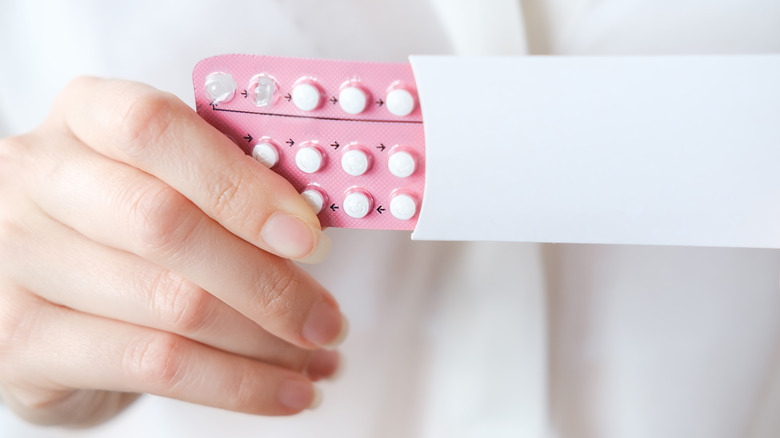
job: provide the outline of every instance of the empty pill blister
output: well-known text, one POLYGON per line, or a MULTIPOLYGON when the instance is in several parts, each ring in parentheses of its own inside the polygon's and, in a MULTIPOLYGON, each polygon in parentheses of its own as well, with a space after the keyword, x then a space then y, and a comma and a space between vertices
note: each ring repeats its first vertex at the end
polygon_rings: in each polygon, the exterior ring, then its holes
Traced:
POLYGON ((223 55, 205 59, 196 66, 193 75, 197 111, 206 120, 219 129, 259 162, 289 180, 317 214, 323 226, 377 229, 414 229, 420 209, 424 185, 424 137, 421 111, 411 67, 405 63, 379 63, 237 55, 223 55))

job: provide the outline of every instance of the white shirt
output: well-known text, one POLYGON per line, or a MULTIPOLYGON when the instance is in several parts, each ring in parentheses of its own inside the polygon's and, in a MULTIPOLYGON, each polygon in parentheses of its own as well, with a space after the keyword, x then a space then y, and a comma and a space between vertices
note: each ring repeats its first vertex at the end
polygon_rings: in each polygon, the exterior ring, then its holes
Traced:
MULTIPOLYGON (((329 260, 310 271, 336 295, 351 323, 351 335, 344 345, 345 365, 341 379, 326 385, 323 407, 293 418, 252 417, 147 396, 118 418, 94 430, 71 432, 27 426, 4 410, 0 416, 0 436, 179 436, 458 437, 462 436, 659 437, 708 437, 779 436, 780 425, 770 423, 780 413, 779 390, 771 391, 779 365, 780 305, 777 251, 762 250, 533 244, 410 242, 407 233, 329 230, 335 246, 329 260)), ((524 1, 521 6, 512 0, 280 1, 167 2, 137 1, 119 6, 96 0, 74 2, 12 2, 0 18, 0 82, 0 127, 10 134, 29 130, 44 118, 53 97, 74 75, 87 73, 136 79, 173 92, 192 104, 190 71, 198 59, 221 52, 401 61, 413 53, 500 54, 548 53, 567 54, 739 53, 780 51, 780 4, 772 0, 630 0, 591 2, 584 0, 524 1)))

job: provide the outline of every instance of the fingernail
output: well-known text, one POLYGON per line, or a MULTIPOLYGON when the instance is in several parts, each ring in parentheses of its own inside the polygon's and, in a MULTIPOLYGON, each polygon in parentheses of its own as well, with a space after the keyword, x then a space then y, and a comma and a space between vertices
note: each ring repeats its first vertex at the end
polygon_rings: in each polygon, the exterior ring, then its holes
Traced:
MULTIPOLYGON (((270 246, 275 253, 285 258, 300 259, 314 254, 319 249, 317 243, 324 240, 315 236, 315 231, 311 227, 298 217, 284 213, 274 213, 266 222, 261 231, 261 237, 266 244, 270 246)), ((317 235, 322 232, 316 231, 317 235)))
POLYGON ((298 259, 298 261, 303 263, 310 264, 315 264, 320 263, 325 260, 330 251, 331 247, 331 241, 329 237, 324 233, 320 233, 315 249, 312 253, 302 259, 298 259))
POLYGON ((323 398, 323 394, 320 388, 313 386, 314 394, 314 396, 311 402, 307 409, 312 410, 319 408, 322 402, 323 398))
POLYGON ((341 329, 338 336, 332 341, 328 344, 324 345, 324 347, 330 349, 334 349, 340 346, 346 338, 349 330, 349 324, 347 319, 342 315, 341 318, 341 329))
POLYGON ((322 379, 334 380, 340 376, 342 369, 342 359, 340 354, 334 350, 319 349, 312 353, 308 364, 306 368, 306 374, 311 380, 316 381, 322 379))
POLYGON ((319 389, 308 382, 300 380, 287 380, 280 385, 277 395, 279 403, 288 408, 298 411, 306 409, 314 409, 321 403, 322 395, 319 389))
POLYGON ((341 344, 346 336, 348 325, 344 317, 336 307, 327 302, 319 302, 310 312, 308 318, 303 328, 302 334, 305 339, 319 346, 326 348, 334 348, 341 344))

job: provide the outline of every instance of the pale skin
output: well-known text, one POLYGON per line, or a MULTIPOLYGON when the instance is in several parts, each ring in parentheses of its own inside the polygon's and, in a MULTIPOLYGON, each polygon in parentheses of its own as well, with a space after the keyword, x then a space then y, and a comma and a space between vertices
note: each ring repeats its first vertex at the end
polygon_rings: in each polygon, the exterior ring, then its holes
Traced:
POLYGON ((80 77, 67 86, 53 104, 49 117, 34 132, 0 141, 0 388, 4 401, 19 415, 31 422, 85 427, 114 416, 143 392, 231 410, 264 415, 290 415, 315 406, 319 397, 313 382, 334 375, 340 359, 334 348, 343 338, 347 325, 333 296, 291 261, 318 262, 324 258, 330 245, 311 209, 289 183, 242 152, 176 97, 135 82, 80 77))

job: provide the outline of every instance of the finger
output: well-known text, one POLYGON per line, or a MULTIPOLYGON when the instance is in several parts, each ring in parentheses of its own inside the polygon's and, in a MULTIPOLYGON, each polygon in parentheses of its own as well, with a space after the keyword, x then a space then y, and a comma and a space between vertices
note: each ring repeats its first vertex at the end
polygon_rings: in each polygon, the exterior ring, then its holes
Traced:
MULTIPOLYGON (((31 198, 46 214, 95 241, 135 254, 187 279, 272 333, 293 344, 307 348, 336 345, 343 339, 345 326, 337 302, 324 288, 292 263, 261 250, 232 234, 204 214, 187 199, 152 176, 97 154, 73 138, 63 135, 57 139, 57 153, 67 153, 68 159, 62 160, 45 145, 41 146, 26 159, 35 161, 34 171, 25 175, 25 188, 31 198)), ((38 143, 45 143, 47 139, 39 138, 38 143)))
POLYGON ((313 381, 317 381, 323 379, 335 379, 340 373, 342 368, 341 364, 342 360, 340 355, 337 351, 320 349, 312 352, 309 363, 306 370, 306 375, 313 381))
POLYGON ((101 424, 118 414, 139 398, 141 394, 105 391, 83 390, 48 391, 38 391, 36 396, 37 402, 33 402, 28 391, 10 388, 4 390, 0 387, 0 394, 4 403, 21 418, 31 423, 39 425, 75 427, 83 428, 101 424))
POLYGON ((8 254, 25 254, 25 258, 0 256, 0 274, 50 302, 88 313, 178 334, 219 349, 299 371, 307 365, 311 352, 294 346, 269 333, 257 324, 191 282, 167 270, 131 254, 103 246, 87 239, 73 230, 40 215, 28 215, 26 223, 5 246, 8 254), (46 239, 36 238, 34 234, 45 235, 46 239))
POLYGON ((61 96, 55 110, 69 130, 86 144, 106 156, 150 173, 183 194, 203 211, 233 233, 259 247, 283 257, 312 262, 321 261, 329 247, 329 240, 321 232, 318 220, 304 200, 287 181, 247 156, 228 139, 175 97, 138 83, 83 78, 72 83, 61 96))
POLYGON ((235 411, 266 415, 290 415, 313 406, 317 400, 317 391, 309 380, 299 373, 211 348, 177 335, 92 316, 43 303, 31 304, 28 299, 23 319, 36 321, 32 325, 0 308, 0 319, 7 330, 0 332, 0 348, 13 349, 12 359, 2 364, 3 380, 14 382, 17 398, 34 401, 40 390, 53 391, 74 388, 123 392, 142 392, 235 411), (27 388, 27 397, 18 395, 22 388, 27 388))

